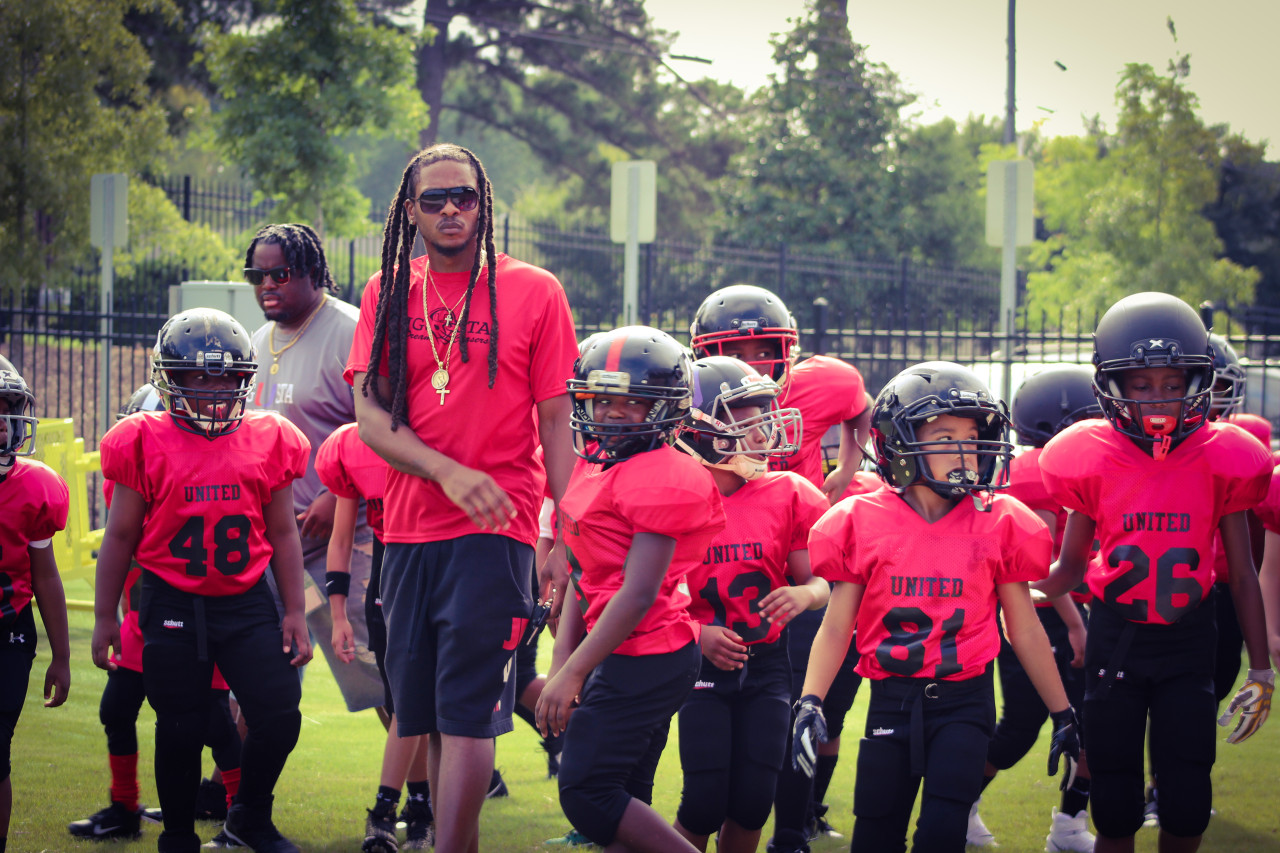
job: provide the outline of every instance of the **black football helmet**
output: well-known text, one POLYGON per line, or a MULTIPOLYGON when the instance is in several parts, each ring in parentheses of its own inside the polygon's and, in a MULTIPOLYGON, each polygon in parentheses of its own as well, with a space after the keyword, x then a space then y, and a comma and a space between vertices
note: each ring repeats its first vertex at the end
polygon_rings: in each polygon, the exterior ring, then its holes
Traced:
POLYGON ((627 326, 593 336, 584 342, 582 353, 575 363, 574 375, 567 384, 572 401, 571 429, 574 433, 576 454, 591 462, 612 462, 652 450, 672 440, 676 429, 686 418, 690 406, 692 365, 686 349, 667 333, 645 326, 627 326), (597 394, 650 402, 650 409, 642 423, 636 424, 600 421, 595 418, 594 401, 597 394))
POLYGON ((1005 472, 1012 448, 1008 438, 1009 417, 1007 408, 971 370, 955 363, 934 361, 922 363, 903 370, 882 389, 873 406, 871 428, 877 472, 887 484, 900 491, 917 484, 927 485, 943 497, 956 498, 968 493, 1004 488, 1006 482, 995 483, 996 471, 1005 472), (920 426, 942 414, 975 419, 979 437, 974 441, 920 441, 915 437, 920 426), (926 457, 936 455, 961 456, 960 467, 943 479, 937 479, 929 469, 926 457))
POLYGON ((37 427, 37 418, 33 415, 35 398, 25 380, 9 360, 0 355, 0 400, 4 405, 4 410, 0 415, 6 429, 5 435, 0 444, 0 458, 7 460, 4 470, 12 466, 13 456, 31 456, 35 451, 35 438, 37 427))
POLYGON ((712 356, 693 361, 692 404, 688 420, 677 433, 676 446, 699 459, 707 466, 731 471, 746 480, 756 479, 767 471, 768 457, 792 455, 798 450, 802 436, 800 412, 795 408, 780 409, 776 403, 781 390, 773 379, 761 375, 748 363, 724 356, 712 356), (747 405, 761 408, 760 414, 740 417, 738 413, 747 405))
POLYGON ((166 407, 163 399, 154 386, 148 382, 139 387, 117 413, 117 421, 138 412, 165 411, 166 407))
POLYGON ((186 431, 212 439, 236 430, 244 414, 246 403, 253 389, 257 365, 248 333, 235 318, 217 309, 193 308, 174 315, 159 331, 153 353, 151 382, 178 426, 186 431), (223 390, 198 389, 188 384, 191 372, 200 372, 213 376, 232 376, 236 382, 233 387, 223 390))
POLYGON ((1227 417, 1239 411, 1244 405, 1247 375, 1238 355, 1232 346, 1223 336, 1210 332, 1208 338, 1213 351, 1213 364, 1215 379, 1212 391, 1212 400, 1209 416, 1211 420, 1227 417))
POLYGON ((1142 445, 1150 446, 1154 457, 1162 459, 1168 450, 1205 423, 1210 404, 1214 375, 1214 357, 1205 326, 1197 312, 1181 299, 1165 293, 1143 292, 1122 298, 1104 313, 1094 334, 1095 391, 1105 416, 1115 428, 1142 445), (1140 401, 1123 397, 1120 375, 1123 371, 1150 367, 1169 367, 1184 370, 1186 377, 1186 391, 1183 396, 1171 399, 1141 401, 1146 407, 1156 403, 1181 404, 1177 419, 1162 415, 1140 416, 1140 401))
POLYGON ((1013 425, 1020 444, 1042 447, 1056 434, 1077 421, 1102 417, 1102 410, 1094 394, 1093 377, 1094 371, 1086 365, 1064 365, 1048 367, 1024 380, 1014 395, 1011 409, 1013 425))
POLYGON ((774 359, 748 362, 760 373, 771 378, 781 386, 786 385, 791 367, 798 353, 799 340, 796 321, 780 298, 767 289, 751 285, 740 284, 719 289, 708 296, 698 309, 690 327, 691 345, 697 357, 724 355, 722 345, 728 341, 750 338, 775 340, 778 345, 778 357, 774 359))

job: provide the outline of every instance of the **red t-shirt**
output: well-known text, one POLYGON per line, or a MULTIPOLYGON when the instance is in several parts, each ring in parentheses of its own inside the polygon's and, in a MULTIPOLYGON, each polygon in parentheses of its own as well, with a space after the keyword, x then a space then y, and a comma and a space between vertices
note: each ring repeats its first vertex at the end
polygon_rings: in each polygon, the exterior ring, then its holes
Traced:
POLYGON ((778 402, 779 407, 794 407, 800 409, 803 429, 801 447, 795 455, 788 457, 770 457, 769 468, 773 471, 793 471, 820 488, 823 483, 821 440, 830 427, 855 418, 866 409, 866 394, 864 380, 857 368, 838 359, 815 355, 793 366, 785 389, 778 402))
POLYGON ((48 539, 66 527, 69 510, 69 488, 61 477, 44 463, 25 457, 16 457, 12 468, 0 485, 0 506, 3 510, 5 522, 0 528, 0 619, 11 617, 25 609, 32 598, 29 543, 48 539))
POLYGON ((747 482, 731 495, 722 497, 727 526, 711 542, 700 565, 690 570, 687 581, 693 599, 689 612, 702 624, 728 627, 743 638, 745 644, 776 642, 785 626, 764 620, 759 613, 759 601, 774 589, 788 586, 788 556, 795 551, 806 550, 809 530, 829 506, 826 497, 808 481, 791 472, 775 472, 747 482))
POLYGON ((1157 462, 1104 420, 1079 421, 1051 439, 1039 460, 1047 490, 1069 510, 1079 511, 1095 521, 1100 550, 1090 561, 1085 579, 1094 595, 1126 618, 1137 623, 1171 624, 1199 605, 1214 583, 1213 557, 1215 533, 1222 516, 1256 506, 1265 496, 1272 469, 1270 453, 1237 425, 1211 421, 1181 442, 1165 460, 1157 462))
POLYGON ((199 595, 220 596, 243 594, 261 578, 274 552, 265 535, 264 507, 274 493, 305 473, 311 447, 299 429, 274 412, 249 411, 235 431, 211 440, 178 428, 167 412, 138 413, 117 422, 100 440, 103 476, 138 492, 148 504, 143 532, 133 556, 139 564, 176 588, 199 595))
POLYGON ((832 582, 851 582, 865 587, 857 616, 856 646, 861 656, 856 672, 870 679, 898 676, 956 681, 976 678, 999 652, 1001 634, 996 617, 997 584, 1035 581, 1047 576, 1052 546, 1046 524, 1017 500, 998 494, 991 499, 989 511, 978 511, 970 498, 961 499, 947 515, 930 525, 893 490, 885 489, 840 501, 815 524, 808 541, 814 573, 832 582))
POLYGON ((655 601, 630 636, 613 651, 625 655, 652 655, 674 651, 699 637, 700 626, 689 613, 690 596, 681 588, 687 573, 695 570, 704 558, 708 544, 724 528, 725 518, 720 495, 709 472, 695 459, 666 445, 603 468, 600 464, 577 467, 560 506, 560 518, 575 592, 589 632, 607 604, 624 583, 623 568, 635 534, 643 532, 659 534, 676 539, 675 551, 655 601))
MULTIPOLYGON (((499 348, 497 374, 493 389, 488 388, 488 354, 492 323, 485 267, 473 291, 467 334, 469 361, 463 364, 458 340, 449 359, 450 383, 443 404, 429 381, 437 369, 424 324, 422 295, 427 256, 411 260, 411 287, 407 302, 410 328, 408 342, 409 426, 426 445, 463 465, 488 472, 513 501, 518 513, 505 535, 531 545, 535 543, 544 472, 534 452, 539 440, 532 413, 536 404, 565 393, 578 354, 572 317, 561 283, 547 271, 499 254, 494 262, 497 266, 499 348)), ((387 477, 384 525, 384 542, 417 543, 451 539, 482 531, 449 499, 437 483, 392 469, 387 477)), ((428 297, 434 338, 441 360, 453 329, 446 316, 465 292, 470 273, 433 273, 428 297)), ((369 364, 380 288, 380 271, 366 285, 345 378, 352 383, 355 373, 365 372, 369 364)), ((385 356, 380 370, 387 375, 385 356)))
POLYGON ((382 539, 384 504, 387 474, 390 468, 386 461, 360 439, 357 425, 353 423, 341 426, 322 442, 316 457, 316 470, 323 485, 336 496, 354 500, 364 499, 366 503, 366 520, 376 537, 382 539))

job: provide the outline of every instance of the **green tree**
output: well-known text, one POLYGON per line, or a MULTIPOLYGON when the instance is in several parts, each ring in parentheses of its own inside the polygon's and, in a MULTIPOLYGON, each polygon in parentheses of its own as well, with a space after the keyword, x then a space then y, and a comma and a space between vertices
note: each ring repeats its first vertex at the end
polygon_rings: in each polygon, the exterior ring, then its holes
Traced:
POLYGON ((277 0, 274 17, 261 22, 253 31, 210 35, 206 62, 223 103, 214 116, 218 145, 229 159, 243 167, 263 193, 279 201, 275 216, 312 222, 319 231, 350 237, 369 230, 370 201, 356 189, 353 156, 342 147, 340 136, 364 133, 371 139, 414 132, 425 119, 423 105, 411 83, 414 40, 405 33, 359 14, 354 0, 277 0))
POLYGON ((135 173, 145 168, 165 146, 165 119, 162 110, 147 98, 148 55, 122 23, 126 11, 139 8, 167 9, 166 3, 123 0, 7 0, 0 4, 0 270, 4 271, 1 287, 48 280, 60 270, 84 260, 88 242, 90 176, 99 172, 135 173))
POLYGON ((1120 112, 1115 136, 1049 140, 1040 153, 1036 179, 1037 202, 1050 236, 1034 245, 1029 258, 1034 271, 1028 277, 1028 307, 1035 313, 1080 312, 1086 323, 1124 295, 1149 289, 1171 293, 1195 305, 1206 299, 1235 304, 1251 302, 1257 274, 1221 257, 1224 247, 1202 212, 1215 198, 1222 151, 1231 139, 1223 127, 1207 127, 1197 114, 1198 100, 1183 82, 1189 73, 1189 59, 1182 57, 1171 63, 1169 76, 1157 75, 1149 65, 1128 64, 1116 91, 1120 112))
POLYGON ((736 244, 772 248, 784 243, 794 252, 828 252, 865 257, 897 255, 903 244, 903 213, 894 166, 892 145, 899 126, 899 110, 911 100, 889 68, 866 61, 865 48, 851 40, 845 0, 815 0, 790 32, 774 39, 774 57, 779 69, 756 98, 754 112, 748 116, 744 135, 753 142, 737 157, 726 186, 724 238, 736 244))

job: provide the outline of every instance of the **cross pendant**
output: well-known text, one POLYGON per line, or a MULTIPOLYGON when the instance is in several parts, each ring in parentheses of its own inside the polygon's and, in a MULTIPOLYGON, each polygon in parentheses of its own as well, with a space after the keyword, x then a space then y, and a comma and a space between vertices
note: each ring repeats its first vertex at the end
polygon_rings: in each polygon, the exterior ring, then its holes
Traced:
POLYGON ((443 406, 444 398, 446 394, 450 393, 450 390, 444 387, 441 387, 435 390, 440 396, 440 405, 443 406))

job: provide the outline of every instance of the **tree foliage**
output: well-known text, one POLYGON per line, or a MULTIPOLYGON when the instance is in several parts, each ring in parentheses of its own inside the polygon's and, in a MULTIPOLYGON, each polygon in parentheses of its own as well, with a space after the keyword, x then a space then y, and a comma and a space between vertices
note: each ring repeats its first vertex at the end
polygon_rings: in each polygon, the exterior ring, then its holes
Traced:
POLYGON ((606 225, 612 161, 651 158, 659 163, 659 219, 666 233, 706 230, 706 219, 716 210, 715 185, 742 141, 732 124, 746 104, 738 88, 709 81, 686 82, 664 60, 673 36, 652 26, 640 0, 514 0, 502 4, 475 0, 427 0, 424 21, 440 34, 419 49, 418 82, 432 122, 421 133, 421 145, 435 143, 447 116, 462 143, 493 130, 521 142, 542 166, 545 179, 520 205, 533 215, 597 226, 606 225), (545 206, 548 190, 561 204, 553 215, 545 206))
POLYGON ((1061 308, 1090 318, 1126 294, 1148 290, 1169 292, 1195 304, 1207 299, 1234 304, 1251 302, 1257 274, 1221 257, 1223 246, 1202 211, 1216 197, 1218 168, 1229 137, 1223 127, 1207 127, 1197 114, 1198 101, 1185 84, 1190 62, 1181 56, 1163 77, 1141 63, 1126 66, 1116 92, 1120 113, 1115 135, 1049 139, 1039 157, 1036 178, 1037 203, 1050 236, 1036 243, 1029 256, 1034 269, 1028 281, 1029 309, 1056 314, 1061 308))
POLYGON ((277 0, 274 17, 252 30, 209 35, 206 61, 223 104, 214 117, 219 146, 229 158, 247 171, 261 192, 278 200, 278 217, 310 222, 322 231, 349 237, 370 229, 370 202, 353 183, 353 158, 337 138, 346 134, 385 135, 411 133, 424 121, 424 109, 410 82, 415 41, 403 32, 359 16, 353 0, 277 0))
POLYGON ((7 0, 0 4, 0 269, 7 271, 0 285, 11 287, 20 282, 43 281, 63 267, 82 260, 88 243, 90 177, 99 172, 134 172, 147 166, 165 143, 165 115, 147 96, 148 55, 121 23, 126 11, 137 8, 167 9, 161 2, 143 3, 126 0, 7 0))
POLYGON ((772 248, 785 242, 791 250, 845 253, 862 257, 893 256, 901 250, 903 214, 892 150, 900 108, 911 101, 887 66, 867 62, 864 47, 851 41, 845 0, 816 0, 791 31, 774 39, 774 59, 779 68, 766 88, 759 93, 746 120, 747 149, 735 160, 725 192, 726 238, 742 245, 772 248))

